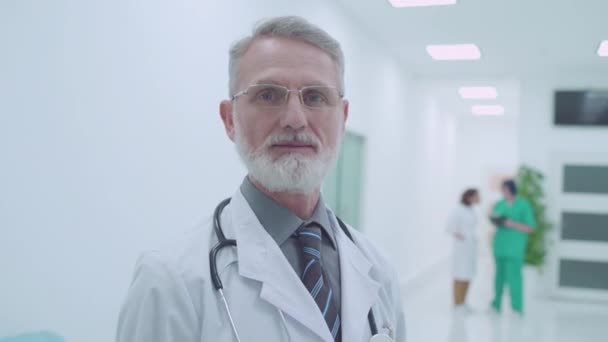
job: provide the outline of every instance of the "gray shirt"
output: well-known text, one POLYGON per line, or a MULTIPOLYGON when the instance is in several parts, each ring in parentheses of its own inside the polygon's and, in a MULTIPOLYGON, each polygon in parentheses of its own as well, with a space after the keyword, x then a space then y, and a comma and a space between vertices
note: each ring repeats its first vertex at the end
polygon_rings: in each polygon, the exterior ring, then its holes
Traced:
POLYGON ((321 196, 311 217, 307 220, 303 220, 262 192, 246 177, 239 189, 245 198, 263 227, 274 240, 280 248, 298 276, 302 274, 303 268, 298 240, 293 235, 300 226, 313 222, 321 226, 322 236, 321 255, 320 262, 325 274, 329 279, 336 303, 339 309, 341 301, 341 289, 339 258, 336 242, 325 205, 321 196))

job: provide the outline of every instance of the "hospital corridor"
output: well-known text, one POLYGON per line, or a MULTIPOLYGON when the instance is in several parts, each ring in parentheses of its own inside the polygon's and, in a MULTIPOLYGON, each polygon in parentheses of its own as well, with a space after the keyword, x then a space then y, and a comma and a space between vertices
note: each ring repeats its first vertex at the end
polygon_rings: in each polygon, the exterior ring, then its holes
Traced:
POLYGON ((228 0, 0 0, 0 342, 226 342, 231 341, 364 342, 608 342, 608 14, 608 0, 228 0))

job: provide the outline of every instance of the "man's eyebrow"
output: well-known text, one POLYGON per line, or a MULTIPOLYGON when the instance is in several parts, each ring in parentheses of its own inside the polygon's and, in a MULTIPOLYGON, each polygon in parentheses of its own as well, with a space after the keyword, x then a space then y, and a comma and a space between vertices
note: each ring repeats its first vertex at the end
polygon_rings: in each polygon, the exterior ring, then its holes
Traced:
MULTIPOLYGON (((273 85, 286 86, 281 82, 277 81, 273 79, 261 79, 252 84, 255 84, 253 85, 268 84, 273 85)), ((331 87, 331 86, 321 81, 312 81, 304 83, 303 87, 316 86, 331 87)))
POLYGON ((280 84, 282 83, 272 79, 262 79, 257 81, 253 84, 257 85, 264 84, 278 85, 282 86, 284 85, 280 84))

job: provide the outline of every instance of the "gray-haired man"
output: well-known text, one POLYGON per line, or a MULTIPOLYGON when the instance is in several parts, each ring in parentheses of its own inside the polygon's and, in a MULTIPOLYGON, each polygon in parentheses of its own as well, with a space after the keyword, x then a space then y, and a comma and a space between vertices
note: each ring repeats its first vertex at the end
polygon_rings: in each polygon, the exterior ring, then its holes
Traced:
POLYGON ((321 29, 298 17, 280 17, 264 21, 255 28, 252 36, 238 41, 230 50, 229 99, 221 102, 220 113, 227 135, 235 144, 249 172, 229 202, 224 201, 216 208, 214 217, 171 247, 144 254, 138 262, 134 279, 120 317, 117 340, 121 342, 282 341, 369 341, 373 334, 378 339, 405 341, 404 321, 397 277, 387 261, 366 238, 340 221, 324 203, 320 190, 323 179, 335 161, 343 137, 349 106, 344 97, 344 59, 339 43, 321 29))

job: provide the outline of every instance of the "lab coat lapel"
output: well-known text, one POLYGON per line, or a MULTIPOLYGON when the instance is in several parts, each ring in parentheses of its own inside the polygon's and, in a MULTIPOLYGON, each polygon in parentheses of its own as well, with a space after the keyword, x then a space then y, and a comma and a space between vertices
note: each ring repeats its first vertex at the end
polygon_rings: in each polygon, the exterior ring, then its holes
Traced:
POLYGON ((260 297, 297 321, 315 333, 325 341, 333 341, 330 332, 317 305, 287 260, 277 244, 264 229, 241 193, 238 191, 232 198, 231 205, 232 221, 237 243, 237 253, 239 274, 244 277, 258 281, 262 283, 260 297))
POLYGON ((364 256, 359 247, 348 238, 339 226, 332 212, 331 216, 340 256, 341 284, 341 304, 342 326, 342 341, 360 341, 362 336, 366 335, 366 330, 369 330, 368 318, 368 313, 373 304, 377 299, 380 284, 371 278, 369 274, 372 267, 371 262, 364 256))

